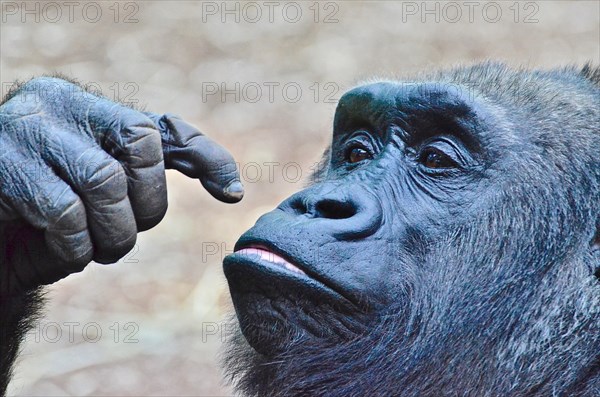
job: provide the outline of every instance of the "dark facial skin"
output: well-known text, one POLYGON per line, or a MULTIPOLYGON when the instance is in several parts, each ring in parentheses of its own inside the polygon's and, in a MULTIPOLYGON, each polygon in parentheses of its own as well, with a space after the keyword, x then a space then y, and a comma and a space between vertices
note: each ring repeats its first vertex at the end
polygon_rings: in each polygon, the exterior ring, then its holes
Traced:
POLYGON ((556 390, 586 396, 600 381, 598 347, 600 343, 600 284, 594 273, 600 265, 598 234, 600 175, 597 151, 600 146, 598 88, 575 73, 517 74, 498 65, 482 65, 415 83, 379 82, 352 89, 340 99, 334 119, 332 145, 324 160, 324 168, 310 187, 290 197, 262 218, 236 242, 235 253, 225 258, 224 266, 240 328, 251 350, 233 346, 229 372, 244 393, 263 396, 371 396, 404 395, 541 396, 556 390), (546 332, 551 348, 539 353, 540 333, 546 332), (575 335, 568 348, 559 337, 567 328, 575 335), (564 302, 574 299, 593 306, 575 309, 564 302), (565 360, 580 369, 565 368, 565 360))
POLYGON ((290 326, 318 334, 323 326, 311 315, 313 311, 331 310, 331 318, 327 319, 327 333, 348 334, 343 324, 348 311, 369 314, 382 312, 394 302, 406 283, 407 274, 416 275, 424 249, 438 239, 453 223, 466 221, 473 216, 472 204, 490 188, 490 183, 473 186, 472 181, 481 180, 490 164, 491 153, 482 146, 494 121, 482 106, 456 93, 445 91, 443 86, 432 84, 377 83, 355 89, 342 96, 335 116, 330 166, 323 180, 289 198, 276 209, 260 218, 256 225, 241 237, 235 248, 259 247, 274 252, 300 268, 306 275, 295 274, 280 266, 274 266, 251 255, 235 254, 225 260, 225 271, 231 283, 234 301, 250 343, 257 349, 276 348, 281 336, 268 331, 273 322, 291 322, 290 326), (310 290, 312 308, 303 308, 306 313, 296 313, 292 299, 305 295, 310 290), (261 295, 283 296, 290 301, 284 310, 285 318, 277 311, 280 304, 261 295), (264 322, 267 330, 255 328, 264 322), (249 318, 245 317, 248 312, 255 313, 249 318), (287 310, 295 313, 290 319, 287 310), (391 179, 389 170, 395 170, 391 179))

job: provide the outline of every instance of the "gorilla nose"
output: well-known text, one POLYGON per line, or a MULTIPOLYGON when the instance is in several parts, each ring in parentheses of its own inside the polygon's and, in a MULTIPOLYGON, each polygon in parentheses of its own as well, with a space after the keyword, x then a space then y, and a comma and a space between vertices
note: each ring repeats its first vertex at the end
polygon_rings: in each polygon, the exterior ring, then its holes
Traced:
POLYGON ((297 218, 310 228, 316 228, 320 232, 324 232, 341 239, 353 239, 366 237, 374 233, 380 227, 382 219, 382 210, 379 200, 373 195, 364 189, 356 187, 352 188, 346 186, 316 185, 295 194, 282 203, 279 209, 297 218))

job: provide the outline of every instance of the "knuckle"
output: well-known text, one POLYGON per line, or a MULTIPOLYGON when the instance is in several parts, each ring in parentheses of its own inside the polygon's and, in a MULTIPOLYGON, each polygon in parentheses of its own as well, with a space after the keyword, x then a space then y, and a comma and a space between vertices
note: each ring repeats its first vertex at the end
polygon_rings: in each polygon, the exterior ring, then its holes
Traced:
POLYGON ((133 132, 125 145, 124 151, 129 164, 140 166, 149 166, 154 165, 163 160, 162 155, 162 149, 161 138, 157 130, 152 128, 138 127, 132 127, 133 132))
POLYGON ((107 247, 101 249, 97 249, 94 253, 93 260, 96 262, 103 264, 109 264, 114 263, 118 261, 134 248, 136 241, 136 234, 134 233, 128 238, 124 239, 119 242, 107 247))
POLYGON ((60 221, 52 227, 47 229, 45 233, 48 246, 53 253, 60 259, 61 267, 71 269, 81 269, 91 261, 93 248, 89 239, 89 235, 87 231, 86 223, 76 212, 66 211, 71 214, 75 213, 75 215, 68 215, 60 219, 74 218, 75 222, 71 220, 67 221, 65 226, 60 221))
POLYGON ((57 198, 49 202, 47 209, 49 222, 48 229, 51 230, 62 230, 66 232, 73 232, 81 229, 81 225, 86 223, 81 219, 85 220, 86 213, 85 208, 79 197, 72 192, 69 187, 66 187, 62 193, 57 196, 57 198))
POLYGON ((238 172, 236 164, 232 160, 226 159, 221 160, 213 160, 209 163, 211 172, 220 178, 233 178, 237 176, 238 172))
POLYGON ((120 133, 123 142, 122 153, 119 157, 132 167, 143 167, 155 165, 163 161, 162 146, 162 141, 160 133, 152 121, 146 116, 138 112, 132 114, 127 116, 120 133))
POLYGON ((166 114, 163 118, 166 122, 166 129, 164 138, 169 145, 180 148, 185 147, 193 146, 202 142, 205 137, 196 127, 188 123, 177 116, 166 114))
POLYGON ((97 167, 96 166, 88 167, 89 171, 82 182, 82 189, 90 194, 96 191, 106 192, 104 193, 108 196, 106 199, 112 201, 119 201, 125 198, 127 194, 127 176, 125 171, 121 165, 116 161, 109 161, 97 167))
POLYGON ((83 253, 78 252, 74 252, 71 257, 66 267, 69 273, 73 273, 81 271, 92 261, 93 255, 92 250, 88 250, 83 253))
POLYGON ((64 263, 62 267, 70 273, 79 272, 88 264, 92 261, 93 251, 89 245, 85 242, 81 236, 77 236, 77 238, 71 238, 70 244, 60 247, 61 250, 60 255, 63 259, 64 263))
POLYGON ((122 130, 122 135, 129 140, 137 140, 140 135, 160 135, 153 121, 146 115, 133 109, 122 106, 122 113, 120 114, 122 130))
POLYGON ((17 92, 17 94, 31 94, 46 102, 55 102, 61 100, 69 99, 74 93, 82 90, 76 85, 63 79, 54 77, 39 77, 30 80, 21 87, 17 92))

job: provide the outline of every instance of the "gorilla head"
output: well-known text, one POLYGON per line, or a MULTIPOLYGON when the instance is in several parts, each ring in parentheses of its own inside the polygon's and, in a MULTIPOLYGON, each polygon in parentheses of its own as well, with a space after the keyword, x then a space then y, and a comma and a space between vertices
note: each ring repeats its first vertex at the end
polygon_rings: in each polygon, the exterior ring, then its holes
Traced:
POLYGON ((232 341, 225 359, 230 378, 245 395, 260 396, 593 396, 600 392, 600 142, 600 69, 539 71, 513 70, 499 64, 485 64, 422 77, 410 82, 378 82, 353 89, 341 98, 335 115, 332 144, 313 183, 264 216, 236 244, 235 253, 225 258, 224 267, 241 331, 232 341))

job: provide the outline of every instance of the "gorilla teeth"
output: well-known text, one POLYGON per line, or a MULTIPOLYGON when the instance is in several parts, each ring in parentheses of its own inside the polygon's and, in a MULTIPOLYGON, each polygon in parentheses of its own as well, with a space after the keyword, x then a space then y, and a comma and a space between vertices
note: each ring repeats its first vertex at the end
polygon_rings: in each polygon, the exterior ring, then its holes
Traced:
POLYGON ((264 249, 258 248, 245 248, 235 252, 242 255, 257 256, 262 260, 272 263, 285 268, 288 270, 298 274, 304 274, 306 273, 280 256, 270 251, 264 249))

